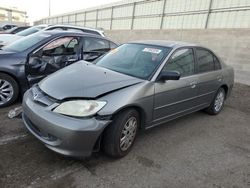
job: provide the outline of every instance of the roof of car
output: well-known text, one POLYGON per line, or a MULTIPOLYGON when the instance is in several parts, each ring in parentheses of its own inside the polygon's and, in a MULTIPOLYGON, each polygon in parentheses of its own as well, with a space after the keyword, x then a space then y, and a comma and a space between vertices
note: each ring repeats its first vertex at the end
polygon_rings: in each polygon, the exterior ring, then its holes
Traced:
POLYGON ((79 30, 86 32, 88 31, 89 33, 92 32, 99 35, 104 36, 105 36, 104 33, 104 31, 100 29, 89 28, 87 27, 83 27, 71 25, 61 25, 58 24, 54 25, 50 25, 47 27, 43 29, 46 30, 51 30, 55 28, 65 28, 79 30))
POLYGON ((85 30, 84 29, 100 32, 104 32, 102 30, 93 28, 85 27, 76 26, 72 25, 65 25, 58 24, 54 25, 50 25, 47 27, 65 27, 79 29, 85 30))
POLYGON ((57 35, 65 35, 80 36, 93 36, 103 38, 102 36, 89 33, 79 32, 71 31, 55 30, 43 30, 38 33, 43 34, 45 34, 54 35, 52 36, 57 35))
POLYGON ((100 38, 103 39, 108 40, 116 44, 118 44, 114 42, 110 39, 109 38, 94 34, 90 33, 77 32, 71 31, 51 30, 43 30, 36 33, 37 34, 46 34, 56 36, 70 36, 68 35, 73 36, 91 36, 96 38, 100 38))
POLYGON ((139 41, 134 41, 130 43, 134 43, 143 44, 154 45, 161 46, 165 47, 176 48, 188 46, 197 46, 197 44, 190 43, 186 42, 179 41, 175 41, 159 40, 141 40, 139 41))

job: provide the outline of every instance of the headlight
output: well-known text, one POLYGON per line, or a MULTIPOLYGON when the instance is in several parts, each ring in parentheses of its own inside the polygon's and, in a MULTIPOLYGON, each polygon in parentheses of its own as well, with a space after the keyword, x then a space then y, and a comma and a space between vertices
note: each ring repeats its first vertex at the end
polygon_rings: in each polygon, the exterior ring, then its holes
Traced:
POLYGON ((77 100, 73 101, 68 101, 63 103, 58 106, 53 110, 54 112, 66 115, 80 117, 84 117, 91 116, 95 114, 100 110, 106 105, 106 103, 105 101, 87 100, 77 100))

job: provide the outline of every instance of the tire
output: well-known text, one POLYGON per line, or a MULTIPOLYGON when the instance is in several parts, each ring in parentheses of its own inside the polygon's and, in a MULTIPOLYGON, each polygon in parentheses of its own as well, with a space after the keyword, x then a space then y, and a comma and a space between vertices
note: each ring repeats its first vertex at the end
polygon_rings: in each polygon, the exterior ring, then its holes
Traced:
POLYGON ((137 133, 138 128, 140 124, 140 119, 139 114, 136 110, 132 109, 128 109, 128 110, 123 111, 115 116, 114 121, 108 126, 104 132, 102 143, 102 147, 104 151, 107 155, 115 158, 119 158, 123 157, 128 154, 132 147, 134 143, 137 133), (131 126, 129 129, 129 122, 131 126))
POLYGON ((14 103, 17 99, 19 95, 19 88, 17 82, 16 83, 15 79, 8 75, 3 73, 0 73, 0 108, 8 106, 14 103))
POLYGON ((205 109, 206 112, 211 115, 216 115, 220 113, 224 106, 225 96, 226 98, 225 91, 223 88, 220 88, 217 92, 212 102, 209 107, 205 109))

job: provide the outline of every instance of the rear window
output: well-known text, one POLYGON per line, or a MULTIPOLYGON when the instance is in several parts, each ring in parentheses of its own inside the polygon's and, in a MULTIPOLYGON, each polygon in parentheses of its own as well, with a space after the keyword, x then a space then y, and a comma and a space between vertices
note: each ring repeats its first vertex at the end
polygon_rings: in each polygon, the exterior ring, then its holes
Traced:
POLYGON ((198 69, 199 73, 207 72, 220 69, 220 63, 218 59, 209 51, 205 49, 196 49, 197 58, 198 62, 198 69))
POLYGON ((214 65, 215 63, 214 67, 215 65, 215 70, 221 69, 220 61, 219 61, 217 57, 214 56, 214 65))
POLYGON ((99 51, 109 51, 110 49, 110 45, 109 41, 97 38, 89 37, 85 37, 84 39, 83 48, 84 52, 99 51))

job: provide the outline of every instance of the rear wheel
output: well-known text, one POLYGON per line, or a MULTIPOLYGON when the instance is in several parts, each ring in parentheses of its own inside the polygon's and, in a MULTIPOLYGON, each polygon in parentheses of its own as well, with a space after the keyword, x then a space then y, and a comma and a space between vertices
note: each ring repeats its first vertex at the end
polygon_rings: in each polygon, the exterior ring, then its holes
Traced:
POLYGON ((217 92, 215 97, 211 104, 206 110, 207 113, 211 115, 215 115, 219 114, 221 110, 222 110, 224 106, 225 96, 225 90, 222 88, 220 88, 217 92))
POLYGON ((9 105, 15 102, 18 96, 19 92, 19 90, 17 82, 10 76, 6 74, 2 73, 0 73, 0 107, 4 107, 9 105))
POLYGON ((116 115, 111 125, 105 130, 102 144, 104 150, 106 154, 113 157, 118 158, 122 157, 129 153, 134 143, 140 121, 139 114, 136 110, 132 109, 128 109, 116 115))

